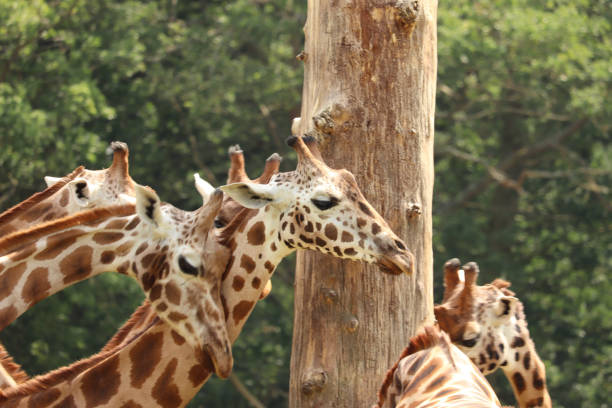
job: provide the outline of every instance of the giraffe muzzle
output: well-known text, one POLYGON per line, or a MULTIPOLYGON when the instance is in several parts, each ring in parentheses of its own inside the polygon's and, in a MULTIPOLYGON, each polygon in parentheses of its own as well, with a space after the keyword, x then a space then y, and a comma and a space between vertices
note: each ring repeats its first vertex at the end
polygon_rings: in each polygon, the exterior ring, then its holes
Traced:
POLYGON ((388 253, 379 258, 377 263, 383 272, 395 275, 398 275, 403 273, 408 274, 412 274, 414 270, 414 256, 408 251, 398 252, 388 253))
POLYGON ((231 347, 228 342, 224 345, 212 345, 208 344, 204 346, 204 350, 210 357, 212 361, 216 375, 220 378, 225 379, 231 374, 233 366, 233 359, 231 347))

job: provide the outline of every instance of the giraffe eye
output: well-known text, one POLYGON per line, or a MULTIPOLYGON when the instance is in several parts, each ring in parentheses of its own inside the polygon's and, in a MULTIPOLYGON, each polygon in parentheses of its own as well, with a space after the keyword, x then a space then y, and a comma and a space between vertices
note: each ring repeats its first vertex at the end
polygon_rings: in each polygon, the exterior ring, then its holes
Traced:
POLYGON ((473 338, 469 339, 465 339, 461 340, 460 344, 466 347, 474 347, 477 342, 480 336, 480 333, 473 338))
POLYGON ((223 220, 217 217, 214 221, 214 227, 217 228, 223 228, 226 224, 223 220))
POLYGON ((181 270, 183 272, 190 275, 197 276, 198 276, 198 268, 197 268, 187 261, 187 259, 182 255, 180 255, 178 259, 178 263, 181 270))
POLYGON ((318 209, 323 211, 331 208, 337 205, 339 201, 337 198, 333 197, 329 197, 328 199, 314 199, 316 198, 311 199, 312 202, 318 209))

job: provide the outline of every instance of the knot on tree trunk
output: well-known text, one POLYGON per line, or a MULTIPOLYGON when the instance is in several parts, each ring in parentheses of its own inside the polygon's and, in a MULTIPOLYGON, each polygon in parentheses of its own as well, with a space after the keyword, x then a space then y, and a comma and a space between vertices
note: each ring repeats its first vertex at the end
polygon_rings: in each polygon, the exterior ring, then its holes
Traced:
POLYGON ((406 31, 409 36, 412 32, 415 25, 419 10, 419 4, 418 0, 398 0, 395 6, 396 12, 396 21, 401 28, 406 31))
POLYGON ((302 379, 301 390, 304 395, 311 395, 316 392, 321 392, 327 381, 328 377, 327 373, 321 369, 313 369, 307 372, 306 372, 302 379))
POLYGON ((321 111, 312 118, 314 126, 314 130, 325 135, 331 136, 338 133, 349 119, 351 117, 350 113, 346 107, 339 103, 335 103, 321 111))

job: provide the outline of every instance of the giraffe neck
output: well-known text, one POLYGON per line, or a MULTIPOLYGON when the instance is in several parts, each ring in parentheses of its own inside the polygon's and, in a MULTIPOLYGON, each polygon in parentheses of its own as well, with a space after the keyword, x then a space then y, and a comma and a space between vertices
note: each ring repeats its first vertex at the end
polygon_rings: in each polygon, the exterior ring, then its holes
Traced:
POLYGON ((4 347, 0 343, 0 389, 12 387, 27 380, 29 377, 23 370, 19 364, 15 363, 4 347))
POLYGON ((227 267, 222 279, 222 299, 230 341, 235 341, 248 317, 259 299, 262 291, 281 260, 296 250, 289 247, 280 239, 277 214, 268 207, 257 210, 246 209, 234 218, 236 225, 231 224, 222 232, 221 241, 230 248, 231 254, 227 267))
MULTIPOLYGON (((105 212, 102 219, 89 219, 90 224, 78 224, 41 237, 35 232, 59 224, 62 220, 36 227, 23 234, 9 236, 0 242, 0 318, 0 329, 5 327, 39 301, 73 284, 107 271, 117 271, 138 278, 142 270, 135 271, 132 266, 156 250, 156 243, 146 244, 147 227, 138 215, 132 214, 133 206, 121 206, 124 211, 123 216, 109 216, 105 212), (17 238, 15 244, 11 245, 12 238, 17 238), (1 243, 8 241, 8 245, 2 246, 1 243), (136 245, 141 241, 146 241, 141 245, 136 245), (20 239, 24 234, 26 239, 20 239)), ((95 209, 92 214, 102 212, 95 209)))
POLYGON ((450 342, 446 336, 435 334, 438 338, 434 339, 429 338, 436 332, 429 330, 413 339, 408 349, 410 354, 402 358, 389 372, 379 394, 378 408, 389 408, 398 406, 439 407, 497 407, 501 405, 487 381, 466 355, 450 342))
POLYGON ((67 367, 36 378, 8 391, 0 392, 0 403, 11 402, 16 407, 28 407, 34 402, 45 401, 36 405, 41 408, 49 406, 94 406, 99 407, 143 406, 183 407, 193 398, 212 373, 212 364, 205 354, 193 348, 164 322, 158 319, 149 303, 145 302, 134 314, 132 318, 105 347, 100 353, 67 367))
POLYGON ((510 342, 510 348, 507 357, 507 364, 502 366, 503 371, 513 388, 516 400, 521 408, 534 407, 550 408, 552 405, 551 399, 547 389, 546 380, 545 365, 539 357, 537 353, 533 342, 530 336, 524 319, 519 321, 515 328, 514 336, 510 342))

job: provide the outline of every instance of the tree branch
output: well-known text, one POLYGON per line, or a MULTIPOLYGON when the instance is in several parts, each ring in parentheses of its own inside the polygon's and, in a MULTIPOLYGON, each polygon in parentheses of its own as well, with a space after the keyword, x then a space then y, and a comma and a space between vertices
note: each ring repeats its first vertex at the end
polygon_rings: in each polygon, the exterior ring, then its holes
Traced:
MULTIPOLYGON (((467 202, 484 191, 495 181, 506 187, 519 191, 518 189, 522 190, 519 183, 513 181, 508 183, 510 179, 504 174, 520 162, 530 157, 536 156, 555 147, 561 143, 571 135, 576 132, 586 124, 588 120, 587 118, 581 118, 562 131, 533 146, 528 146, 518 149, 503 161, 496 167, 488 167, 488 176, 472 184, 465 189, 458 199, 440 207, 440 211, 436 211, 437 215, 442 215, 450 213, 462 206, 467 202)), ((477 160, 482 163, 480 159, 477 160)))
POLYGON ((235 373, 233 373, 228 377, 230 381, 234 386, 239 393, 249 402, 249 404, 255 408, 265 408, 265 405, 254 396, 238 378, 235 373))

